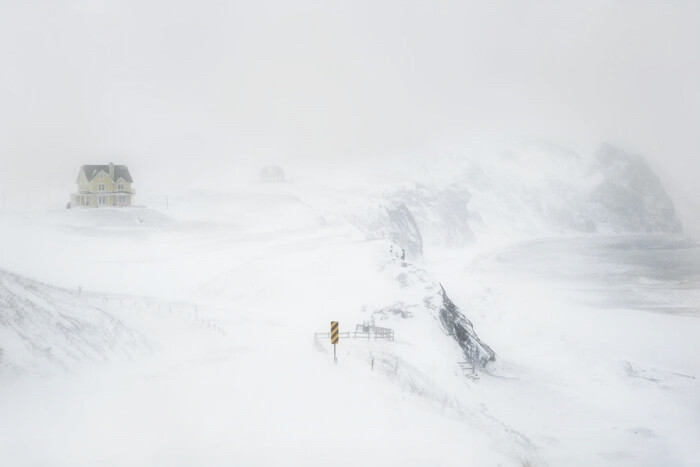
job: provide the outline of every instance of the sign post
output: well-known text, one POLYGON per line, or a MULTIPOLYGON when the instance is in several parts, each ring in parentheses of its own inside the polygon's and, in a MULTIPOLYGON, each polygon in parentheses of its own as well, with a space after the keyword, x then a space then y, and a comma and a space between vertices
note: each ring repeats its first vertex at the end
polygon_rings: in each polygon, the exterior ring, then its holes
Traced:
POLYGON ((331 343, 333 344, 334 352, 334 361, 337 365, 336 344, 338 343, 339 339, 339 323, 336 321, 331 321, 331 334, 330 332, 331 343))

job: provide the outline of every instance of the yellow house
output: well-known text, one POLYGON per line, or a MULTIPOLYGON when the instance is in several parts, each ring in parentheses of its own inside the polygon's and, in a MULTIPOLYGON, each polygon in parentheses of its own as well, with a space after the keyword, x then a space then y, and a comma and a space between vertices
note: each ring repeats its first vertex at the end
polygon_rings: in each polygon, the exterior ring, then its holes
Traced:
POLYGON ((132 186, 133 180, 126 165, 115 165, 111 162, 107 165, 85 165, 81 166, 76 182, 78 186, 78 191, 71 194, 70 208, 81 207, 122 207, 131 206, 134 193, 132 186))

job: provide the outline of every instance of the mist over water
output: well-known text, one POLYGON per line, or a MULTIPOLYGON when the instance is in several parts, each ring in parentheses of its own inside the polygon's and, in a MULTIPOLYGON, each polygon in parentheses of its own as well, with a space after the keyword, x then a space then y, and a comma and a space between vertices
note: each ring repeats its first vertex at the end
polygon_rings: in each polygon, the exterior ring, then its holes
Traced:
POLYGON ((530 242, 499 255, 498 260, 526 275, 538 275, 544 280, 559 282, 562 288, 578 292, 583 291, 584 302, 607 308, 622 308, 697 316, 700 312, 697 302, 700 285, 700 244, 697 240, 677 235, 584 237, 562 240, 544 240, 530 242))

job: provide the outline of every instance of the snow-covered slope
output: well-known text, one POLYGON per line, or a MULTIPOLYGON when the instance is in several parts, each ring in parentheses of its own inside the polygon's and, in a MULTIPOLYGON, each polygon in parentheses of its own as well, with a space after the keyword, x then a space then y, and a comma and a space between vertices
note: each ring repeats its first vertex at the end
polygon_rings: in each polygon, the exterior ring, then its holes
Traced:
MULTIPOLYGON (((601 430, 610 423, 655 434, 659 441, 643 445, 649 459, 662 462, 684 459, 694 451, 685 438, 673 445, 670 426, 635 414, 631 403, 616 410, 595 383, 614 388, 618 400, 637 388, 627 378, 641 376, 664 380, 669 394, 651 390, 632 400, 675 410, 695 404, 696 365, 684 363, 682 353, 654 344, 658 359, 645 350, 653 327, 679 337, 679 347, 692 354, 697 347, 687 339, 697 325, 687 304, 698 283, 682 275, 661 288, 685 304, 683 324, 669 315, 635 318, 640 306, 628 301, 620 313, 575 302, 569 288, 562 292, 554 279, 568 250, 551 238, 584 234, 595 240, 601 233, 676 232, 681 226, 662 185, 643 160, 607 146, 589 154, 531 142, 461 155, 443 155, 384 167, 298 170, 284 167, 286 183, 252 183, 182 192, 139 199, 149 208, 0 213, 0 245, 22 245, 0 250, 0 284, 2 369, 41 375, 65 366, 87 380, 61 379, 56 388, 35 386, 30 376, 0 378, 12 382, 0 409, 8 415, 0 426, 0 457, 25 466, 64 458, 67 465, 95 465, 108 457, 115 464, 282 464, 294 459, 305 465, 327 464, 319 449, 342 453, 338 464, 463 465, 466 459, 478 465, 576 464, 577 454, 588 464, 625 464, 642 445, 632 435, 615 438, 624 445, 617 454, 601 430), (333 364, 329 342, 313 334, 327 332, 330 320, 338 320, 344 333, 366 322, 393 329, 395 342, 343 338, 338 347, 339 364, 333 364), (112 420, 113 435, 130 454, 111 452, 109 437, 92 434, 104 419, 112 420), (617 341, 608 330, 632 328, 641 322, 644 343, 631 334, 617 341), (41 406, 47 416, 28 417, 22 407, 41 406), (522 248, 523 240, 540 238, 542 249, 522 248), (78 410, 79 429, 61 431, 78 410), (593 403, 577 400, 595 389, 599 397, 593 403), (63 433, 54 444, 40 441, 54 431, 63 433), (557 436, 557 420, 565 420, 566 436, 557 436), (79 412, 85 398, 92 401, 92 412, 79 412), (93 449, 75 449, 91 438, 93 449), (43 450, 31 451, 30 443, 42 444, 43 450), (475 375, 459 365, 474 364, 475 375), (604 447, 586 446, 585 438, 604 447)), ((637 268, 619 276, 618 288, 660 286, 651 276, 636 283, 637 268)), ((584 278, 601 273, 583 260, 584 278)), ((628 266, 605 264, 606 269, 627 271, 628 266)), ((679 418, 688 433, 694 432, 687 418, 679 418)), ((582 290, 591 285, 576 275, 582 290)))
MULTIPOLYGON (((435 354, 434 359, 451 358, 469 362, 477 367, 483 367, 497 358, 495 352, 479 338, 472 324, 462 312, 449 298, 444 288, 438 283, 421 267, 408 263, 398 256, 397 252, 391 251, 394 257, 380 268, 383 275, 393 280, 390 289, 395 302, 381 305, 371 310, 370 319, 380 325, 398 329, 401 336, 408 336, 411 343, 425 355, 435 354), (436 350, 443 339, 437 327, 445 335, 450 336, 461 352, 450 351, 446 349, 436 350)), ((445 366, 450 367, 449 360, 445 366)))
POLYGON ((383 188, 377 199, 405 204, 415 219, 425 244, 438 246, 457 247, 496 237, 509 241, 555 234, 586 233, 662 233, 683 231, 672 202, 657 176, 642 157, 629 154, 618 148, 606 144, 589 153, 572 151, 548 144, 530 142, 500 146, 496 148, 455 155, 445 155, 398 166, 406 176, 383 188))
POLYGON ((0 366, 4 373, 33 372, 44 372, 54 370, 56 366, 68 370, 77 370, 86 364, 103 365, 116 358, 132 359, 150 350, 148 340, 105 310, 105 304, 108 298, 59 289, 0 270, 0 366))
MULTIPOLYGON (((60 306, 94 306, 97 313, 108 313, 150 344, 151 356, 137 358, 129 365, 106 365, 98 370, 82 367, 96 382, 60 380, 53 389, 30 389, 36 407, 52 406, 59 399, 61 409, 47 410, 47 415, 33 419, 16 407, 22 396, 9 390, 2 407, 6 417, 0 428, 0 456, 20 464, 43 463, 49 458, 63 458, 68 465, 89 465, 104 459, 108 439, 91 432, 100 419, 108 419, 132 454, 110 454, 112 461, 146 466, 152 458, 171 465, 177 458, 198 459, 207 463, 249 463, 266 465, 294 457, 307 465, 325 465, 327 457, 314 457, 307 448, 324 439, 323 447, 343 455, 337 464, 354 466, 360 457, 349 445, 349 439, 371 455, 369 465, 418 460, 458 466, 466 455, 485 464, 513 464, 537 458, 527 438, 500 422, 468 397, 471 380, 464 377, 457 362, 470 359, 479 367, 493 358, 493 352, 481 341, 464 314, 448 300, 438 283, 422 268, 401 258, 399 247, 383 239, 368 241, 352 226, 302 224, 297 231, 277 232, 263 212, 243 225, 231 222, 202 229, 201 218, 193 223, 182 216, 157 225, 137 220, 159 218, 142 210, 118 211, 119 234, 108 228, 110 211, 96 212, 94 225, 84 221, 92 212, 68 212, 3 217, 3 234, 11 236, 21 232, 50 232, 51 236, 27 237, 27 246, 40 253, 39 238, 83 254, 56 256, 56 265, 78 283, 113 281, 115 274, 122 276, 119 292, 140 292, 145 285, 128 279, 131 274, 167 283, 159 289, 166 296, 157 299, 53 289, 41 292, 60 306), (328 342, 313 340, 314 332, 327 331, 330 319, 339 319, 344 332, 369 319, 395 330, 395 342, 343 339, 339 349, 340 364, 333 365, 328 342), (145 428, 155 429, 167 402, 183 420, 161 427, 162 439, 154 439, 145 428), (49 445, 36 440, 36 433, 59 432, 58 443, 49 445), (91 411, 74 413, 85 397, 97 405, 91 411), (329 407, 334 405, 333 420, 342 425, 329 433, 327 420, 329 407), (261 436, 281 448, 269 452, 254 439, 261 436), (22 448, 29 439, 43 445, 39 452, 22 448), (60 429, 70 417, 78 418, 75 430, 60 429), (450 440, 442 450, 425 449, 425 441, 433 445, 450 440), (188 296, 188 302, 166 303, 165 298, 188 296), (239 440, 229 449, 220 446, 227 438, 239 440), (94 448, 74 450, 86 438, 94 448), (133 431, 130 419, 138 420, 139 428, 133 431), (149 439, 148 446, 140 445, 138 439, 149 439), (34 420, 43 427, 33 431, 34 420)), ((12 382, 25 393, 31 379, 12 382)), ((31 334, 43 340, 48 322, 31 334)), ((75 341, 63 339, 66 352, 74 351, 75 341)), ((105 349, 105 360, 113 358, 113 349, 105 349)), ((125 346, 136 357, 137 345, 125 346)), ((11 275, 14 281, 34 283, 11 275)), ((285 206, 289 198, 277 197, 285 206)))
POLYGON ((598 223, 607 226, 616 232, 643 232, 647 233, 682 232, 682 226, 675 212, 673 203, 657 176, 640 156, 630 155, 619 149, 609 145, 603 145, 595 155, 604 178, 591 193, 591 199, 598 205, 596 210, 588 216, 599 219, 598 223))
POLYGON ((700 402, 700 308, 700 243, 672 235, 593 236, 530 240, 469 260, 447 251, 432 259, 430 269, 442 277, 455 302, 467 309, 481 337, 499 351, 493 378, 483 377, 475 388, 475 396, 502 421, 528 436, 551 465, 655 466, 660 465, 694 466, 699 455, 700 426, 695 408, 700 402))

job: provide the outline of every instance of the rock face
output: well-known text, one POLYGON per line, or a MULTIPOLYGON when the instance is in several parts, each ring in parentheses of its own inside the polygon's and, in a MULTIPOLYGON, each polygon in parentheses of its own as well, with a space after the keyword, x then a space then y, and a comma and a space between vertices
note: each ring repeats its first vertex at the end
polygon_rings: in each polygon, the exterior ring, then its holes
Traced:
POLYGON ((441 248, 461 247, 490 236, 518 239, 576 233, 659 233, 682 232, 682 226, 670 198, 658 177, 642 157, 628 154, 608 144, 602 145, 597 151, 583 155, 566 149, 539 144, 524 144, 478 160, 451 161, 443 165, 435 164, 435 182, 428 179, 405 182, 376 194, 367 203, 366 212, 355 217, 354 221, 370 239, 385 238, 405 249, 409 260, 420 256, 426 245, 441 248))
POLYGON ((495 360, 496 353, 487 345, 481 341, 474 331, 472 323, 463 315, 455 304, 450 300, 442 286, 440 286, 440 297, 442 302, 438 310, 440 322, 444 331, 454 339, 463 351, 466 360, 483 368, 489 362, 495 360))
POLYGON ((385 238, 404 249, 408 258, 415 259, 422 256, 424 243, 426 240, 435 245, 450 247, 461 247, 474 241, 475 236, 470 226, 471 222, 480 222, 479 216, 468 209, 470 195, 467 189, 454 186, 447 189, 433 189, 420 185, 410 189, 403 189, 385 194, 382 200, 362 214, 353 216, 352 221, 371 239, 385 238))
POLYGON ((482 368, 497 357, 495 352, 478 337, 470 321, 448 297, 443 287, 424 269, 414 264, 404 261, 391 249, 391 259, 382 268, 398 288, 394 289, 395 300, 389 304, 376 307, 371 311, 370 319, 386 327, 398 329, 398 335, 404 333, 416 338, 412 343, 416 349, 423 347, 429 353, 441 346, 445 356, 451 355, 455 362, 465 360, 474 364, 475 368, 482 368))
POLYGON ((415 259, 423 256, 423 237, 414 217, 404 203, 390 203, 371 206, 359 214, 355 214, 350 217, 351 222, 356 226, 370 239, 386 239, 393 243, 403 250, 407 258, 415 259))
POLYGON ((411 212, 404 204, 399 204, 392 208, 387 208, 386 213, 387 217, 388 239, 403 248, 410 257, 420 257, 423 253, 423 241, 422 234, 411 212))
POLYGON ((416 222, 424 237, 432 244, 450 247, 458 247, 463 246, 474 241, 475 237, 470 225, 471 222, 478 221, 478 217, 470 211, 468 207, 471 196, 466 188, 455 185, 442 189, 431 189, 425 186, 419 185, 411 190, 403 189, 389 196, 405 205, 415 217, 416 222))
POLYGON ((462 158, 431 161, 428 177, 415 172, 417 178, 383 194, 384 200, 405 205, 413 216, 426 245, 441 247, 460 247, 489 236, 520 238, 575 233, 658 233, 681 232, 682 226, 671 200, 657 175, 642 157, 629 154, 607 143, 592 152, 583 154, 553 145, 533 142, 508 145, 485 153, 465 154, 462 158))
POLYGON ((606 144, 600 147, 596 155, 603 178, 602 182, 591 192, 591 199, 602 207, 599 214, 600 221, 608 224, 617 232, 643 232, 647 233, 658 232, 662 233, 682 231, 681 223, 676 214, 672 201, 665 190, 659 178, 642 157, 628 154, 616 147, 606 144))

